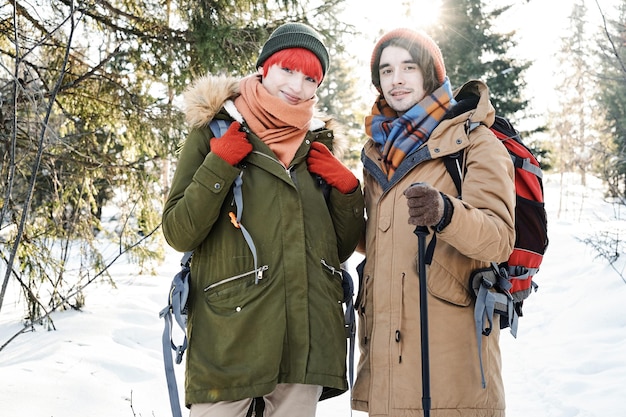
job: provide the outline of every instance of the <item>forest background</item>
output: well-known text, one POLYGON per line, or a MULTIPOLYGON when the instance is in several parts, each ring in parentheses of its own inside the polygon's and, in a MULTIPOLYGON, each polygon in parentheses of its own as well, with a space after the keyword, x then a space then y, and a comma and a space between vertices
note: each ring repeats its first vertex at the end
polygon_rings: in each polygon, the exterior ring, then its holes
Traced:
MULTIPOLYGON (((206 73, 240 76, 252 73, 260 46, 277 26, 291 20, 307 22, 323 33, 331 52, 331 69, 319 92, 320 109, 336 116, 346 127, 352 145, 343 160, 358 173, 360 150, 365 140, 361 123, 375 97, 368 76, 369 54, 376 39, 384 31, 400 25, 425 28, 441 46, 453 87, 475 77, 488 82, 497 112, 509 118, 521 129, 525 142, 535 150, 546 172, 559 173, 562 182, 570 172, 579 176, 583 187, 588 174, 602 179, 606 198, 623 205, 626 194, 626 0, 576 0, 566 5, 567 11, 554 56, 556 64, 531 80, 535 62, 532 53, 520 54, 521 39, 509 16, 536 7, 540 0, 483 0, 394 1, 383 12, 350 0, 281 1, 171 0, 12 0, 0 6, 0 314, 9 281, 18 282, 24 309, 23 328, 6 340, 0 340, 0 351, 22 333, 39 328, 56 329, 50 313, 59 310, 84 308, 84 288, 95 282, 116 284, 108 270, 123 256, 133 262, 137 274, 150 274, 165 256, 165 245, 160 229, 161 212, 176 162, 176 150, 188 132, 180 106, 180 94, 192 80, 206 73), (115 207, 114 228, 101 227, 103 207, 115 207), (102 242, 116 245, 117 251, 104 253, 102 242)), ((616 235, 588 242, 611 260, 622 238, 616 235)), ((547 36, 559 26, 536 16, 524 23, 533 35, 547 36)), ((536 50, 538 56, 555 45, 536 50)))

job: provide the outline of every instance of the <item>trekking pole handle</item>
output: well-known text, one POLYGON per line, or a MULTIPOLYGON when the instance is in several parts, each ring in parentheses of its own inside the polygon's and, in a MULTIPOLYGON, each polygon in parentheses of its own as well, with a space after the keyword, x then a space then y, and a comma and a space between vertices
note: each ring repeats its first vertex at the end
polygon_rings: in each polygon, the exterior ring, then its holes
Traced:
POLYGON ((418 238, 427 236, 429 233, 428 227, 426 226, 416 226, 414 230, 414 233, 418 238))

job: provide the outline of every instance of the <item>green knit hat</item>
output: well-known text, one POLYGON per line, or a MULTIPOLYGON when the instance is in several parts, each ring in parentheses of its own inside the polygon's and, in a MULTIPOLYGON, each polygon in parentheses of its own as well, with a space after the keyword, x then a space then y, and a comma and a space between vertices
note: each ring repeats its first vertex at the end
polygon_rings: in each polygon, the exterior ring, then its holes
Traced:
POLYGON ((270 36, 263 47, 256 64, 257 68, 263 65, 266 60, 273 54, 281 50, 291 48, 303 48, 308 50, 315 54, 321 64, 324 76, 328 70, 329 62, 329 54, 327 49, 324 44, 320 34, 308 25, 301 23, 287 23, 278 27, 270 36))

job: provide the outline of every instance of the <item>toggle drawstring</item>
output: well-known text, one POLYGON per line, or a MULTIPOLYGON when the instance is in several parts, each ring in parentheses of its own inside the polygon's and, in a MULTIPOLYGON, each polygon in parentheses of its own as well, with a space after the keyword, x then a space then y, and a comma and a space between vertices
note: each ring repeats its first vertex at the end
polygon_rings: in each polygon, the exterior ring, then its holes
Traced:
POLYGON ((401 278, 401 285, 400 290, 401 294, 400 300, 401 300, 400 304, 401 308, 400 312, 399 327, 395 332, 395 340, 398 345, 398 357, 399 363, 403 362, 402 361, 402 344, 403 346, 401 330, 399 330, 403 328, 403 322, 402 320, 404 312, 404 289, 406 273, 402 273, 401 278))

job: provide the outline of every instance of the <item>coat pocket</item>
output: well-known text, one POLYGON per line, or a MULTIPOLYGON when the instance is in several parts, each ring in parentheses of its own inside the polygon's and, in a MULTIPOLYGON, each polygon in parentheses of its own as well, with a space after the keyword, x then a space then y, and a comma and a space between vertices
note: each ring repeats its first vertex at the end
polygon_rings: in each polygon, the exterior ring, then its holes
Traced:
POLYGON ((473 299, 472 295, 469 290, 467 282, 469 274, 464 273, 466 269, 462 268, 460 270, 448 268, 446 265, 439 263, 435 257, 432 261, 431 267, 427 269, 427 279, 429 292, 434 296, 440 299, 461 307, 466 307, 470 305, 473 299), (433 276, 433 271, 438 271, 437 275, 433 276))
POLYGON ((265 288, 270 276, 263 273, 268 270, 268 266, 264 265, 256 269, 238 275, 223 279, 204 288, 207 303, 209 307, 215 314, 222 315, 229 315, 238 313, 256 298, 261 291, 265 288))
POLYGON ((261 279, 257 279, 255 270, 221 280, 204 288, 204 304, 196 312, 193 322, 189 348, 195 354, 193 366, 187 368, 188 375, 200 386, 212 387, 216 390, 231 390, 235 387, 247 387, 271 382, 276 377, 276 371, 280 366, 286 322, 282 292, 278 291, 280 283, 272 273, 272 268, 263 267, 267 270, 261 279))

